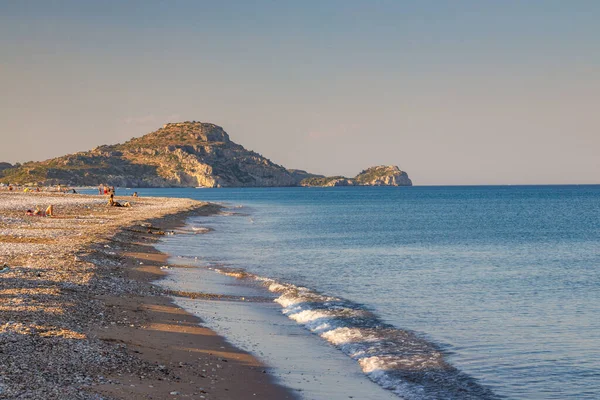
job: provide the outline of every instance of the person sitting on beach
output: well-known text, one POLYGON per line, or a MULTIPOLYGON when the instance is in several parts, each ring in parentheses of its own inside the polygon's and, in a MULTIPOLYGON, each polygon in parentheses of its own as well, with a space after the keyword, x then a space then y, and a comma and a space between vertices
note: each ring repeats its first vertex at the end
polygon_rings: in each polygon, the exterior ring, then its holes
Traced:
POLYGON ((134 197, 138 197, 138 192, 134 192, 132 196, 134 197))
POLYGON ((118 207, 131 207, 131 204, 128 202, 121 204, 118 202, 114 200, 114 194, 111 194, 109 199, 108 204, 109 206, 118 207))
POLYGON ((47 216, 51 217, 54 216, 53 211, 53 207, 54 206, 50 205, 45 209, 47 210, 43 211, 37 205, 34 211, 28 209, 26 212, 26 215, 33 216, 47 216))

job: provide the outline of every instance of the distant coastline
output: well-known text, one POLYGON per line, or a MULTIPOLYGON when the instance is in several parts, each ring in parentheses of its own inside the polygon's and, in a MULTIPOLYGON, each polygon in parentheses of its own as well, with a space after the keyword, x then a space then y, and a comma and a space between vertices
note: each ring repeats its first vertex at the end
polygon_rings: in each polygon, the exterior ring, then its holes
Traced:
POLYGON ((156 131, 121 144, 99 146, 91 150, 42 161, 19 164, 0 163, 0 182, 7 184, 16 184, 28 186, 90 186, 105 185, 123 187, 254 187, 321 186, 411 186, 412 182, 407 173, 394 165, 384 165, 367 168, 353 178, 339 176, 327 177, 296 169, 288 169, 275 163, 263 156, 231 141, 228 134, 221 127, 211 123, 188 121, 166 124, 156 131))

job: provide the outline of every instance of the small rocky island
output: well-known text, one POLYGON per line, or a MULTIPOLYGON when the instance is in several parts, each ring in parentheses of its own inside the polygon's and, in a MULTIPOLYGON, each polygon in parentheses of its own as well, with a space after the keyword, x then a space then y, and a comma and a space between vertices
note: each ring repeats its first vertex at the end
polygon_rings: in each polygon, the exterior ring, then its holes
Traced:
POLYGON ((320 186, 324 187, 341 186, 412 186, 412 182, 406 172, 402 171, 396 166, 376 166, 364 170, 353 178, 348 178, 341 176, 328 177, 318 176, 305 178, 300 183, 301 186, 320 186))
POLYGON ((286 186, 350 186, 359 185, 382 186, 412 186, 407 174, 395 166, 381 166, 369 168, 353 178, 320 176, 301 170, 286 169, 255 152, 247 150, 242 146, 231 141, 228 134, 219 126, 209 123, 189 122, 169 123, 156 131, 121 144, 99 146, 92 150, 63 156, 45 161, 11 165, 7 163, 0 163, 0 182, 29 185, 53 185, 92 186, 103 184, 125 187, 263 187, 286 186))

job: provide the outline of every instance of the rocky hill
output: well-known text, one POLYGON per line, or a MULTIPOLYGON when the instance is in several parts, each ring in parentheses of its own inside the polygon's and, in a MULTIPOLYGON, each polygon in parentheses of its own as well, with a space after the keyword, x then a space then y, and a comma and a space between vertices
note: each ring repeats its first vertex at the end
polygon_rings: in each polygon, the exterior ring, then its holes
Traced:
MULTIPOLYGON (((94 149, 40 162, 30 162, 14 166, 2 164, 0 168, 0 181, 6 183, 51 185, 64 184, 75 186, 91 186, 103 184, 125 187, 230 187, 295 186, 313 179, 331 179, 299 170, 289 170, 272 162, 261 155, 233 142, 222 128, 214 124, 197 122, 168 123, 159 130, 121 144, 100 146, 94 149)), ((362 174, 367 174, 370 168, 352 180, 352 184, 393 184, 406 181, 394 177, 396 172, 369 173, 365 179, 357 180, 362 174)))
POLYGON ((230 140, 228 134, 220 127, 213 124, 197 122, 169 123, 157 131, 121 144, 98 147, 92 150, 69 155, 41 162, 26 163, 17 168, 4 170, 1 180, 16 183, 64 184, 85 186, 106 183, 116 186, 139 187, 180 187, 199 186, 210 187, 233 186, 292 186, 297 184, 298 178, 281 166, 274 163, 257 153, 247 150, 230 140))
POLYGON ((347 178, 342 176, 326 177, 310 177, 303 179, 299 184, 303 186, 322 186, 326 187, 337 186, 412 186, 412 182, 406 172, 402 171, 396 166, 377 166, 366 169, 353 178, 347 178))

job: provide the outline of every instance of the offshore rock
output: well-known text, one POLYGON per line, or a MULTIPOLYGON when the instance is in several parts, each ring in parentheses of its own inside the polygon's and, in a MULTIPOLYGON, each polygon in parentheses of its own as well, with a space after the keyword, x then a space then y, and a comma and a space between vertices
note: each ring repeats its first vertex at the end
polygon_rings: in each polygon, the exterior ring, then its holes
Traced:
POLYGON ((359 185, 374 186, 412 186, 412 182, 406 172, 402 171, 396 166, 376 166, 367 169, 358 174, 353 180, 359 185))
POLYGON ((340 176, 328 177, 310 177, 302 180, 299 185, 306 186, 318 186, 322 187, 343 186, 412 186, 412 182, 406 172, 402 171, 396 166, 376 166, 364 170, 355 177, 351 179, 340 176))

